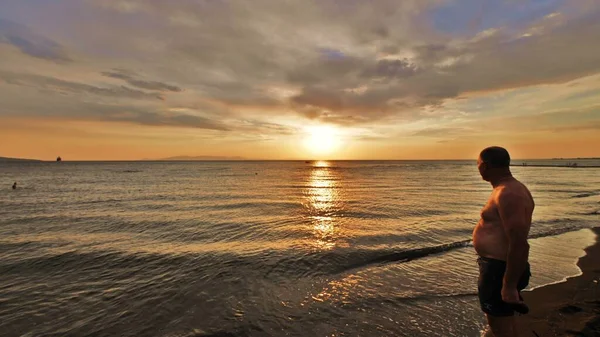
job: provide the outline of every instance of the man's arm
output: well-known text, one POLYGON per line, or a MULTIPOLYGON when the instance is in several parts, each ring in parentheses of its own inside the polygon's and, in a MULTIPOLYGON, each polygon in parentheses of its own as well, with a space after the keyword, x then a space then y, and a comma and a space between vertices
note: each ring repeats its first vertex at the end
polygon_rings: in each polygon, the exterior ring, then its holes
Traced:
POLYGON ((530 202, 521 194, 512 192, 509 190, 501 190, 498 196, 498 208, 503 227, 505 231, 508 241, 508 250, 506 270, 503 282, 503 287, 502 296, 504 301, 512 303, 520 301, 517 290, 518 282, 526 268, 529 252, 529 245, 527 241, 531 223, 531 217, 527 205, 530 202))

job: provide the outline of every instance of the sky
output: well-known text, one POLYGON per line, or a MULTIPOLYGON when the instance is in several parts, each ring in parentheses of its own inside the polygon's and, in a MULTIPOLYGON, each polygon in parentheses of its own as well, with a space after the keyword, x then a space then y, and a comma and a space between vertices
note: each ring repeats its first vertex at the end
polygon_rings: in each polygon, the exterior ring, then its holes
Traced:
POLYGON ((238 156, 250 159, 474 159, 484 146, 505 146, 514 158, 600 157, 600 0, 244 0, 60 0, 0 0, 0 157, 52 159, 59 155, 68 160, 131 160, 180 156, 238 156))

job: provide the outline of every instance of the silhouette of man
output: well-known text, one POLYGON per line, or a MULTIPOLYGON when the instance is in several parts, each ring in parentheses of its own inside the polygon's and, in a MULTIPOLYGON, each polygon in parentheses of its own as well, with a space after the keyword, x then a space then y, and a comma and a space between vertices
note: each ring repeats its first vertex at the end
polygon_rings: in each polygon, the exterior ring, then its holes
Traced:
POLYGON ((17 182, 15 182, 12 187, 12 188, 14 191, 17 187, 17 182))
POLYGON ((486 148, 480 153, 477 163, 479 171, 483 179, 491 183, 493 190, 489 199, 481 212, 481 217, 473 232, 473 244, 476 251, 479 256, 478 261, 480 274, 478 284, 478 294, 481 307, 487 318, 489 326, 495 337, 511 337, 518 336, 514 315, 514 307, 523 304, 520 292, 528 285, 531 274, 528 259, 529 251, 528 236, 531 224, 534 207, 534 200, 526 186, 513 177, 510 171, 510 155, 506 149, 494 146, 486 148))

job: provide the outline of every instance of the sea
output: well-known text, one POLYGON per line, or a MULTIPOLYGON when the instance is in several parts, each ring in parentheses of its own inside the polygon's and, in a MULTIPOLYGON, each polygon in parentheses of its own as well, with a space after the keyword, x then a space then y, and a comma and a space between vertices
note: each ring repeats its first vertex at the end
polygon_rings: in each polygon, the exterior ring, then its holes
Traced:
MULTIPOLYGON (((477 298, 477 258, 469 238, 492 188, 480 177, 474 161, 256 161, 227 162, 62 162, 0 162, 0 336, 159 336, 169 337, 216 336, 480 336, 485 323, 477 298)), ((589 229, 600 224, 600 168, 538 167, 533 164, 560 164, 564 161, 530 161, 512 168, 513 174, 530 188, 537 205, 530 234, 532 278, 529 289, 553 283, 580 273, 575 263, 596 237, 589 229)), ((600 161, 587 160, 579 166, 600 165, 600 161)))

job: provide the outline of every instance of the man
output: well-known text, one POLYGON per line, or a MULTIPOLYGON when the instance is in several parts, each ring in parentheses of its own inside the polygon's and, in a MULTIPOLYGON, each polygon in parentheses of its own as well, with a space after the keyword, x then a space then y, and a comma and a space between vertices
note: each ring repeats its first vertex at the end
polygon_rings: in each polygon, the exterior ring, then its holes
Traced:
POLYGON ((519 292, 528 285, 530 275, 530 268, 528 263, 529 245, 527 240, 531 224, 534 202, 529 190, 520 182, 511 175, 510 168, 510 156, 506 149, 499 147, 488 147, 481 152, 478 159, 478 169, 483 179, 491 183, 493 190, 491 196, 481 212, 481 217, 473 233, 473 245, 479 257, 478 261, 480 272, 478 287, 478 293, 481 307, 486 315, 490 327, 495 337, 511 337, 518 336, 514 316, 514 308, 524 305, 519 292))

